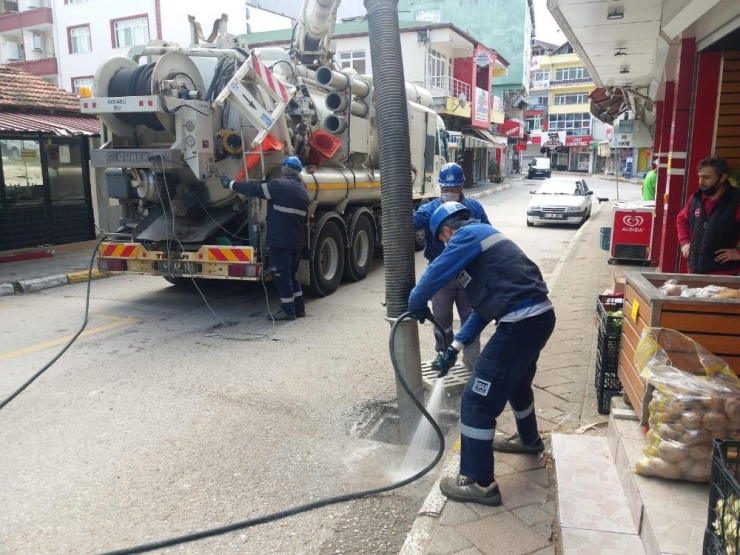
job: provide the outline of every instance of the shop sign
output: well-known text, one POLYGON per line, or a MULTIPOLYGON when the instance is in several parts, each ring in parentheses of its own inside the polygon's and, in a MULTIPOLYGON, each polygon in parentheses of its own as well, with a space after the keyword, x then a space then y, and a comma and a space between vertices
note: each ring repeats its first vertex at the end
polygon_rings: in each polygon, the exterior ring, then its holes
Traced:
POLYGON ((631 148, 632 144, 633 134, 631 133, 625 133, 619 132, 617 136, 617 148, 631 148))
POLYGON ((606 130, 606 139, 611 140, 612 137, 614 133, 614 128, 610 126, 606 130))
POLYGON ((504 106, 502 98, 494 95, 492 98, 492 110, 498 112, 504 112, 504 106))
POLYGON ((589 147, 591 140, 591 136, 569 136, 571 137, 566 137, 565 146, 568 147, 589 147))
POLYGON ((25 162, 35 162, 38 158, 38 151, 35 149, 21 148, 21 160, 25 162))
POLYGON ((526 145, 522 144, 518 144, 514 146, 514 150, 517 151, 522 151, 526 150, 526 145))
POLYGON ((634 120, 620 120, 618 123, 618 134, 632 134, 634 131, 634 120))
POLYGON ((487 52, 481 51, 476 56, 476 64, 481 67, 485 67, 491 64, 491 56, 487 52))
POLYGON ((449 135, 448 138, 448 149, 457 149, 459 146, 459 139, 462 138, 458 135, 449 135))
POLYGON ((514 119, 508 119, 503 123, 498 125, 498 133, 506 136, 510 138, 517 138, 524 139, 524 124, 520 120, 514 119))
POLYGON ((476 87, 475 90, 475 104, 473 116, 473 125, 480 127, 482 126, 489 127, 490 125, 489 92, 483 89, 476 87))
POLYGON ((546 148, 552 150, 561 150, 564 146, 563 140, 565 137, 559 135, 561 133, 565 136, 565 132, 550 132, 546 131, 542 133, 542 148, 546 148))

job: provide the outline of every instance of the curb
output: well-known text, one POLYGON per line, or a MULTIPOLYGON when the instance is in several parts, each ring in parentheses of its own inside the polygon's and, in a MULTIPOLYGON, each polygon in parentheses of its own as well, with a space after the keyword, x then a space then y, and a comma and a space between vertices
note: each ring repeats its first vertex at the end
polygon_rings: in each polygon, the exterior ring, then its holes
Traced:
MULTIPOLYGON (((10 283, 0 283, 0 296, 5 296, 10 295, 16 292, 25 293, 34 292, 66 285, 86 282, 88 278, 88 270, 82 270, 64 274, 57 274, 40 278, 21 280, 10 283)), ((101 279, 113 276, 111 272, 102 272, 96 269, 92 273, 92 280, 101 279)))
POLYGON ((491 195, 502 191, 511 187, 509 183, 504 184, 485 191, 478 193, 474 193, 470 195, 464 195, 468 198, 472 199, 476 199, 491 195))

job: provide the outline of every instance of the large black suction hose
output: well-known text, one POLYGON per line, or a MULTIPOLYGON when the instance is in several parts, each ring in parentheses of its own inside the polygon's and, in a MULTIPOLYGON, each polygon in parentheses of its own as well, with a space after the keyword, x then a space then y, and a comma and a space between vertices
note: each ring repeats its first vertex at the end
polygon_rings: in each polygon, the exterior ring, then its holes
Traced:
POLYGON ((385 286, 387 318, 396 319, 406 311, 408 296, 415 283, 413 210, 408 107, 402 61, 397 6, 397 0, 363 0, 368 13, 370 47, 374 84, 374 97, 378 135, 379 157, 381 177, 382 231, 384 250, 385 286))

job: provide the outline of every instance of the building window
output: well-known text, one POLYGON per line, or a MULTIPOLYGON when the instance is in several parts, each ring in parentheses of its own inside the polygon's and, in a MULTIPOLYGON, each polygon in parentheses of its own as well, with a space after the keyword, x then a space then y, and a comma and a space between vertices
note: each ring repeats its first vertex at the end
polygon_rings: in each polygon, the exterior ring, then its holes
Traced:
POLYGON ((589 102, 589 93, 573 93, 571 94, 556 94, 554 97, 554 105, 560 105, 585 104, 589 102))
POLYGON ((547 86, 550 79, 550 70, 549 69, 545 70, 537 70, 532 73, 531 81, 533 82, 533 87, 542 86, 547 86))
POLYGON ((430 48, 429 53, 428 62, 429 76, 435 78, 441 78, 446 77, 452 74, 452 60, 445 55, 435 50, 430 48))
POLYGON ((366 74, 366 55, 365 50, 358 50, 360 51, 343 52, 339 53, 339 61, 341 69, 352 68, 360 74, 366 74))
POLYGON ((114 20, 111 22, 112 32, 112 42, 113 48, 121 48, 144 44, 148 42, 149 38, 149 30, 148 17, 145 15, 119 20, 114 20))
POLYGON ((437 22, 441 21, 441 9, 434 9, 432 10, 424 10, 416 11, 414 15, 414 21, 437 22))
POLYGON ((586 136, 591 134, 591 113, 587 113, 555 114, 549 114, 549 130, 556 131, 565 130, 567 136, 586 136))
POLYGON ((536 115, 534 116, 530 116, 526 118, 526 127, 527 133, 534 133, 539 132, 543 130, 543 115, 536 115))
POLYGON ((83 86, 88 86, 92 91, 94 80, 93 76, 89 76, 83 77, 72 78, 72 92, 77 95, 79 95, 79 88, 83 86))
POLYGON ((89 25, 83 25, 83 26, 68 28, 68 33, 69 53, 84 53, 91 52, 91 48, 90 29, 89 25))
POLYGON ((590 80, 590 76, 584 67, 574 67, 570 68, 562 68, 556 70, 555 81, 585 81, 590 80))

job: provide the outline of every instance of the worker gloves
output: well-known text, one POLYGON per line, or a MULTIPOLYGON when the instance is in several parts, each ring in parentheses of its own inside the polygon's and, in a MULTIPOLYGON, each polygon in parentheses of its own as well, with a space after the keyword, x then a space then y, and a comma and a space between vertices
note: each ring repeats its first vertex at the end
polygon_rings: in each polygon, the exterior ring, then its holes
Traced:
POLYGON ((432 313, 430 308, 427 305, 422 308, 416 309, 409 309, 409 315, 411 319, 419 320, 417 321, 422 324, 428 319, 432 317, 432 313))
POLYGON ((221 183, 224 188, 230 189, 233 182, 231 178, 227 176, 223 175, 220 178, 221 183))
POLYGON ((438 371, 437 378, 445 377, 449 371, 455 364, 459 353, 458 350, 451 346, 448 346, 446 350, 439 352, 437 357, 432 364, 433 368, 438 371))

